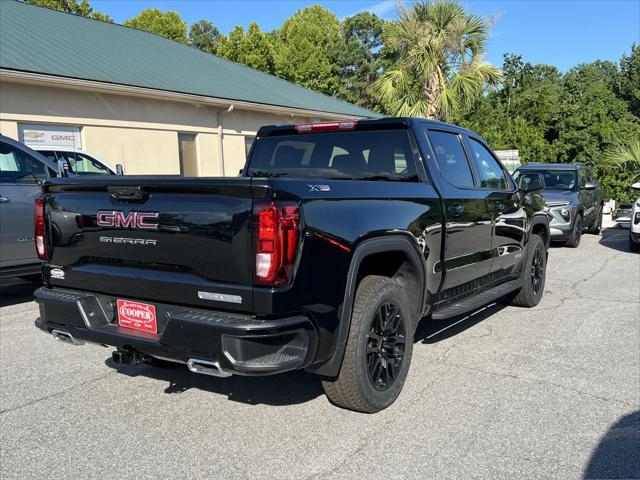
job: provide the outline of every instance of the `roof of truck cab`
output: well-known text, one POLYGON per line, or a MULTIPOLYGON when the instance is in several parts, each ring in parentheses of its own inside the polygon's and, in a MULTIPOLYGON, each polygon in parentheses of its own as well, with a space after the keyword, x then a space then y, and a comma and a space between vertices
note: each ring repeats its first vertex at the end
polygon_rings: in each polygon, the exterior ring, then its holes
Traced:
POLYGON ((524 164, 518 168, 519 170, 532 169, 557 170, 576 170, 580 168, 586 166, 582 163, 551 163, 533 162, 529 162, 524 164))
POLYGON ((205 52, 154 34, 120 25, 66 13, 14 0, 0 0, 0 69, 150 89, 267 106, 357 117, 378 118, 379 114, 372 111, 205 52))
MULTIPOLYGON (((425 125, 431 129, 437 129, 453 131, 469 135, 478 138, 483 138, 475 132, 456 125, 436 120, 414 117, 378 117, 380 118, 370 119, 358 120, 358 125, 367 125, 373 128, 382 128, 386 127, 397 128, 410 128, 419 125, 425 125)), ((266 136, 286 132, 294 133, 295 125, 289 124, 274 124, 262 126, 258 132, 258 136, 266 136)), ((322 123, 341 123, 342 121, 319 122, 322 123)))

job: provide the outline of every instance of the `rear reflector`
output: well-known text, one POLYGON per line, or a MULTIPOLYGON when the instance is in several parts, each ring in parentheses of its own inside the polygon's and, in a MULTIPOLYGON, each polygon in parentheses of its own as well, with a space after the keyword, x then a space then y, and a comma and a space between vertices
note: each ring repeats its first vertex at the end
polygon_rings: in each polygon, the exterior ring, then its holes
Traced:
POLYGON ((34 204, 34 224, 35 244, 38 258, 42 260, 46 260, 45 226, 44 225, 44 199, 40 198, 36 198, 34 204))
POLYGON ((333 122, 324 122, 300 124, 294 125, 295 130, 299 133, 328 132, 341 131, 350 131, 355 129, 358 121, 352 120, 347 121, 333 122))
POLYGON ((254 214, 256 230, 256 266, 255 277, 256 283, 265 285, 278 286, 288 283, 292 275, 297 253, 300 236, 300 215, 298 205, 294 202, 284 202, 261 203, 256 204, 254 214))

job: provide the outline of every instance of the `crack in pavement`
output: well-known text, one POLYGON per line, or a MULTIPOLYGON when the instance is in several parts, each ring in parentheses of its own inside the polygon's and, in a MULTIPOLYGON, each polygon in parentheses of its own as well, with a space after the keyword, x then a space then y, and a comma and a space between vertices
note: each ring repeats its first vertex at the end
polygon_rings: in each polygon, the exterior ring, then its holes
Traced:
MULTIPOLYGON (((532 309, 532 312, 537 312, 546 311, 563 307, 569 300, 579 300, 577 299, 592 300, 605 302, 624 303, 640 303, 635 301, 625 300, 607 299, 593 298, 589 297, 577 290, 578 285, 592 279, 605 270, 609 263, 611 261, 624 254, 625 253, 618 253, 606 259, 603 263, 595 272, 584 278, 577 280, 568 286, 568 289, 573 292, 573 295, 562 297, 558 305, 532 309)), ((558 281, 563 281, 559 279, 555 279, 558 281)))
POLYGON ((604 397, 602 397, 588 393, 569 386, 552 382, 546 380, 529 378, 507 373, 500 373, 487 370, 481 368, 447 362, 443 362, 445 365, 456 368, 478 372, 493 376, 502 378, 515 379, 515 380, 551 386, 576 393, 582 395, 595 399, 607 402, 634 408, 640 407, 640 403, 636 404, 632 404, 621 400, 604 397))
POLYGON ((2 414, 13 412, 22 409, 49 399, 57 397, 77 388, 80 388, 87 385, 98 382, 118 372, 118 370, 114 370, 99 377, 91 379, 81 383, 73 385, 62 390, 57 392, 52 393, 43 397, 38 398, 24 404, 2 410, 0 412, 2 414))
MULTIPOLYGON (((360 444, 340 462, 330 469, 317 472, 304 478, 304 480, 313 480, 322 477, 328 477, 335 473, 345 465, 356 455, 361 452, 374 437, 381 432, 387 431, 387 427, 395 421, 397 417, 403 414, 409 408, 421 399, 422 395, 431 388, 434 384, 447 375, 447 373, 443 373, 443 374, 435 378, 416 394, 414 399, 408 403, 401 409, 393 415, 377 429, 366 436, 360 444)), ((446 365, 443 361, 442 364, 446 365)))
MULTIPOLYGON (((377 429, 366 436, 360 444, 340 462, 328 470, 317 472, 305 478, 304 480, 311 480, 331 475, 335 473, 348 463, 352 458, 363 450, 370 441, 373 438, 379 433, 386 430, 387 426, 394 422, 396 418, 409 408, 417 403, 427 391, 431 389, 436 382, 448 375, 448 372, 435 378, 416 394, 414 399, 405 405, 405 407, 392 416, 377 429)), ((438 358, 435 363, 447 366, 454 366, 444 361, 448 355, 452 350, 466 341, 471 339, 489 337, 494 335, 494 329, 488 324, 484 324, 488 331, 478 335, 470 335, 462 339, 446 349, 445 353, 438 358)))

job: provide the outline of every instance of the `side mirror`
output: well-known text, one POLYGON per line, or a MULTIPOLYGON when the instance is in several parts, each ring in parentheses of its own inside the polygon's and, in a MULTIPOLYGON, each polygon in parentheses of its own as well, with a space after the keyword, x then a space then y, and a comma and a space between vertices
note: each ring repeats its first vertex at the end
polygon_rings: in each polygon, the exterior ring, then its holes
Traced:
POLYGON ((596 184, 594 182, 588 181, 584 184, 583 189, 586 190, 593 190, 596 188, 596 184))
POLYGON ((116 164, 116 175, 125 175, 125 173, 124 166, 121 164, 116 164))
POLYGON ((631 187, 632 189, 636 190, 640 190, 640 182, 637 182, 631 185, 631 187))
POLYGON ((69 164, 64 160, 58 160, 57 163, 57 173, 58 177, 68 177, 69 173, 69 164))
POLYGON ((538 173, 526 173, 522 172, 524 173, 520 173, 518 180, 518 187, 521 192, 526 194, 544 189, 544 180, 542 175, 538 173))

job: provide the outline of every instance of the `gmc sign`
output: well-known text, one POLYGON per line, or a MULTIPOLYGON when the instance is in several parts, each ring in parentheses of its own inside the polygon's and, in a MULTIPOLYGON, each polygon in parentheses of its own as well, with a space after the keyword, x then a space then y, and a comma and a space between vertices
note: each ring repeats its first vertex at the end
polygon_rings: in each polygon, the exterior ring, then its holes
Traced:
POLYGON ((122 211, 97 211, 97 225, 101 227, 122 228, 152 230, 158 230, 158 222, 159 212, 139 212, 131 211, 125 215, 122 211))

